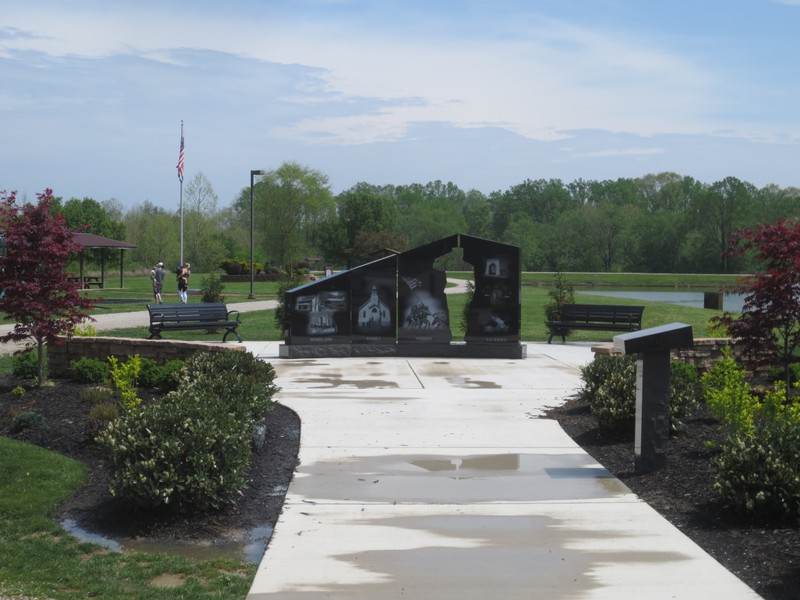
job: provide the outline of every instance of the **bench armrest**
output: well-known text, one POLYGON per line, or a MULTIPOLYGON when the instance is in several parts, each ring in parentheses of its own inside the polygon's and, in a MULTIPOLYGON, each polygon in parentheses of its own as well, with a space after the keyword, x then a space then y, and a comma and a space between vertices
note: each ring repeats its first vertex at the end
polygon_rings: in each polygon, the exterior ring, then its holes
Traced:
POLYGON ((227 316, 228 320, 241 320, 239 319, 240 311, 238 310, 232 310, 228 311, 227 316))

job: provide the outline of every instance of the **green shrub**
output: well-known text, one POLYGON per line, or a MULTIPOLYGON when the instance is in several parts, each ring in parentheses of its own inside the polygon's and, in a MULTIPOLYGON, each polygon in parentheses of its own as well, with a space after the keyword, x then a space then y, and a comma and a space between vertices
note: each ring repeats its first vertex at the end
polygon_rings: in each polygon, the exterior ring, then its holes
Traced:
POLYGON ((17 399, 15 400, 20 401, 25 397, 26 391, 24 387, 18 385, 11 389, 12 395, 17 399))
POLYGON ((119 397, 120 406, 129 411, 136 409, 141 403, 141 399, 137 396, 136 392, 138 376, 141 369, 141 359, 137 354, 129 357, 127 361, 121 362, 114 356, 106 357, 110 365, 109 372, 109 378, 119 397))
MULTIPOLYGON (((16 377, 26 379, 38 379, 38 358, 36 350, 27 350, 13 356, 12 362, 12 374, 16 377)), ((43 359, 43 376, 46 377, 47 361, 43 359)))
POLYGON ((699 372, 694 365, 676 360, 670 363, 670 425, 671 431, 678 431, 686 419, 696 412, 699 407, 702 395, 699 372))
POLYGON ((75 326, 73 330, 73 335, 77 337, 96 337, 96 329, 93 323, 87 320, 82 323, 75 326))
MULTIPOLYGON (((599 356, 581 369, 581 376, 584 383, 581 394, 588 402, 601 430, 607 435, 620 436, 631 434, 635 428, 636 400, 636 358, 631 356, 599 356)), ((681 361, 672 361, 670 365, 669 415, 671 431, 676 431, 690 415, 697 410, 701 396, 699 375, 696 368, 681 361)))
POLYGON ((759 521, 800 523, 800 427, 795 423, 780 421, 769 421, 761 424, 754 435, 729 434, 720 446, 719 453, 712 460, 715 471, 715 486, 725 503, 735 510, 749 515, 759 521))
POLYGON ((598 389, 605 383, 612 373, 624 371, 629 368, 628 362, 636 363, 634 357, 625 357, 606 355, 595 356, 594 360, 581 368, 581 378, 584 383, 583 387, 580 392, 583 398, 591 404, 596 396, 598 389))
POLYGON ((189 389, 193 387, 199 387, 211 394, 223 397, 237 399, 233 407, 242 413, 243 417, 253 422, 261 421, 273 405, 272 396, 279 390, 274 384, 275 372, 271 364, 255 358, 251 353, 230 351, 218 353, 198 353, 188 358, 179 378, 179 389, 189 389))
POLYGON ((184 361, 177 359, 169 361, 161 365, 157 364, 154 360, 147 358, 142 358, 138 382, 139 387, 150 389, 158 389, 164 391, 171 391, 177 388, 178 377, 184 365, 184 361))
POLYGON ((202 295, 202 302, 207 303, 217 303, 226 301, 225 300, 221 293, 224 289, 224 285, 221 280, 221 276, 217 273, 211 273, 202 279, 200 288, 202 295))
POLYGON ((111 422, 98 436, 98 441, 104 449, 113 473, 111 488, 112 494, 137 507, 165 509, 202 510, 217 508, 233 500, 246 483, 245 475, 251 455, 251 434, 254 423, 261 420, 272 404, 271 396, 276 392, 273 366, 256 359, 248 352, 200 353, 186 361, 177 390, 155 399, 140 410, 126 412, 118 419, 111 422))
POLYGON ((88 357, 81 357, 70 362, 70 373, 73 379, 83 383, 100 383, 105 382, 109 374, 109 366, 104 360, 88 357))
POLYGON ((95 404, 90 411, 84 429, 86 437, 90 440, 95 440, 108 425, 111 422, 119 416, 119 408, 112 398, 110 402, 95 404))
POLYGON ((723 358, 715 363, 703 376, 701 380, 704 398, 712 415, 722 422, 728 433, 734 436, 749 435, 754 429, 754 419, 759 407, 760 402, 757 396, 753 394, 746 380, 746 371, 732 358, 732 352, 726 348, 723 352, 723 358))
POLYGON ((11 432, 16 433, 26 429, 39 429, 44 428, 45 424, 43 415, 39 413, 27 411, 28 412, 21 412, 13 417, 10 428, 11 432))
POLYGON ((605 379, 598 387, 593 398, 590 403, 590 409, 598 424, 599 429, 608 435, 617 436, 629 434, 634 431, 635 425, 636 395, 636 360, 630 357, 613 359, 619 364, 610 371, 605 379))

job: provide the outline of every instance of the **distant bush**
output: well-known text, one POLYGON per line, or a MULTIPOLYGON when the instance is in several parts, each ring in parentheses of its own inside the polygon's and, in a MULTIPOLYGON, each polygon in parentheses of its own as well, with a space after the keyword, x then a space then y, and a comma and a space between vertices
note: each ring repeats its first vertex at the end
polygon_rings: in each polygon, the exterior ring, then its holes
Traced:
POLYGON ((202 279, 201 280, 201 286, 202 302, 207 303, 220 303, 225 301, 222 292, 224 290, 224 286, 218 273, 211 273, 202 279))
POLYGON ((86 320, 81 324, 75 326, 73 330, 73 335, 77 337, 96 337, 96 329, 94 325, 91 321, 86 320))
POLYGON ((278 388, 273 383, 275 374, 273 367, 244 352, 198 353, 187 361, 181 373, 178 389, 154 400, 139 410, 125 412, 100 433, 97 439, 104 449, 112 472, 111 494, 137 507, 163 509, 202 510, 218 508, 232 501, 246 483, 245 473, 251 456, 251 434, 254 424, 261 421, 272 406, 272 397, 278 388))

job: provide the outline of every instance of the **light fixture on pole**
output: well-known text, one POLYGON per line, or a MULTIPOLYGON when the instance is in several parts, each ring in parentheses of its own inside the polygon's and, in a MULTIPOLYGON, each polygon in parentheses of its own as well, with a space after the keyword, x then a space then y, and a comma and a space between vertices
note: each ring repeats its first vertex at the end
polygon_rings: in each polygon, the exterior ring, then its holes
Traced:
POLYGON ((253 198, 254 176, 259 175, 259 176, 264 175, 264 170, 251 170, 250 173, 250 250, 250 283, 248 299, 255 299, 254 292, 254 203, 253 198))

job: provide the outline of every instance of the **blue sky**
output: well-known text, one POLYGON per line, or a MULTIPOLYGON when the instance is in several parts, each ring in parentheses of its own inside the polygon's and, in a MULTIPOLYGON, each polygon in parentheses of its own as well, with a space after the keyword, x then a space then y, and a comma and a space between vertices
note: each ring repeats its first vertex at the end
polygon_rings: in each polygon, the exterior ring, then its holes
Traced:
POLYGON ((800 186, 800 0, 258 0, 128 1, 100 0, 3 0, 0 8, 0 188, 31 199, 47 186, 65 198, 117 199, 128 208, 146 201, 176 210, 180 193, 176 170, 181 121, 185 122, 186 180, 201 170, 226 207, 249 182, 250 169, 276 169, 283 161, 295 161, 326 174, 335 194, 361 181, 381 185, 451 181, 465 190, 502 191, 527 179, 613 179, 671 170, 710 183, 732 175, 757 185, 800 186))

